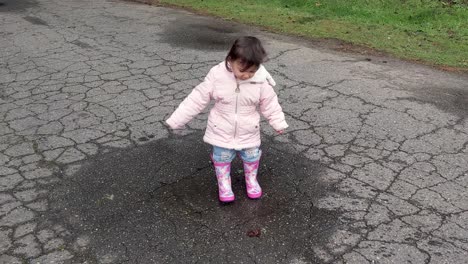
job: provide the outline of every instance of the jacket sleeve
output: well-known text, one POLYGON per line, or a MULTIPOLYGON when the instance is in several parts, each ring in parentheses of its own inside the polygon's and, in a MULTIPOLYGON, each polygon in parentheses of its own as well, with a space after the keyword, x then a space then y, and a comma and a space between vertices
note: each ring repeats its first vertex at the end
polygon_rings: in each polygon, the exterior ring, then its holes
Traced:
POLYGON ((260 104, 260 111, 264 117, 268 120, 270 125, 277 131, 287 129, 288 125, 285 120, 285 116, 279 103, 277 95, 274 91, 272 86, 268 84, 264 84, 261 91, 260 104))
POLYGON ((214 80, 212 70, 211 70, 205 78, 203 82, 196 86, 192 91, 182 102, 178 107, 166 121, 170 128, 175 129, 180 129, 202 111, 209 103, 212 97, 213 85, 214 80))

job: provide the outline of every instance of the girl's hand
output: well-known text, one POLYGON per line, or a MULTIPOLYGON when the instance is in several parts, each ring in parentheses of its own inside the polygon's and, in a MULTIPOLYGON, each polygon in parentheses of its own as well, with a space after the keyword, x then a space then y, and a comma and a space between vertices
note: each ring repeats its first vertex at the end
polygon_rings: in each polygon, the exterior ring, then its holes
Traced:
POLYGON ((168 129, 170 133, 170 134, 177 135, 182 135, 184 131, 185 126, 179 127, 172 127, 166 122, 164 122, 164 124, 168 129))
POLYGON ((170 132, 174 135, 179 136, 184 134, 184 130, 182 129, 170 129, 170 132))

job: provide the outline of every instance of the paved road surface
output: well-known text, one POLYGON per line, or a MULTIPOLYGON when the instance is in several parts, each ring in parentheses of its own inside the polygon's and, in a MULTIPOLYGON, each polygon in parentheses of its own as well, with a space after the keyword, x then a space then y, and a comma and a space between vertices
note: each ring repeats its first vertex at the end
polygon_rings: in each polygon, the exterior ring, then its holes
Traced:
POLYGON ((249 27, 175 10, 125 2, 98 0, 0 0, 0 263, 381 263, 468 263, 468 78, 386 58, 339 54, 300 40, 267 33, 249 27), (233 183, 238 199, 232 206, 220 206, 217 201, 215 180, 208 156, 209 147, 201 141, 206 120, 206 112, 193 121, 183 135, 170 135, 162 122, 214 65, 223 59, 233 39, 244 34, 259 35, 270 53, 270 60, 266 65, 279 84, 276 88, 291 127, 286 135, 278 136, 264 122, 261 180, 266 195, 259 202, 246 199, 239 160, 233 164, 233 183))

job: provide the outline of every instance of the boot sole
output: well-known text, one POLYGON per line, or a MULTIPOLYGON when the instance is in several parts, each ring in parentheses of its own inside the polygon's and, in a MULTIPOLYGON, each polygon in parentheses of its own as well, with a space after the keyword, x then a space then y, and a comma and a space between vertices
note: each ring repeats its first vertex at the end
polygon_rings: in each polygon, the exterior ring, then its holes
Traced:
POLYGON ((257 200, 261 198, 263 193, 259 193, 261 194, 257 194, 253 195, 247 194, 248 198, 253 200, 257 200))
POLYGON ((220 202, 225 203, 230 203, 234 202, 235 198, 233 196, 232 200, 231 198, 223 200, 221 199, 219 199, 220 202))

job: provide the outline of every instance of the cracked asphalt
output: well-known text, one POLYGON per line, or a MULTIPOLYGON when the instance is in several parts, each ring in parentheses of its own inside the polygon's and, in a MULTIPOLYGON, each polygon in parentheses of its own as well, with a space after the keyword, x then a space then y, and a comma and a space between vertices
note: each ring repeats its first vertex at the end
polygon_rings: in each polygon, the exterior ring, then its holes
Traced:
POLYGON ((171 9, 127 2, 98 0, 0 0, 0 263, 360 263, 468 263, 468 76, 443 72, 390 58, 335 52, 301 39, 273 34, 251 27, 171 9), (216 181, 208 155, 211 148, 201 141, 208 111, 192 121, 182 135, 170 134, 163 122, 212 66, 221 62, 235 37, 246 34, 259 36, 270 55, 266 65, 278 84, 276 88, 290 127, 285 135, 276 135, 266 122, 262 122, 263 155, 259 177, 265 194, 258 202, 247 199, 239 159, 233 165, 233 184, 237 199, 233 205, 223 206, 217 202, 216 181))

